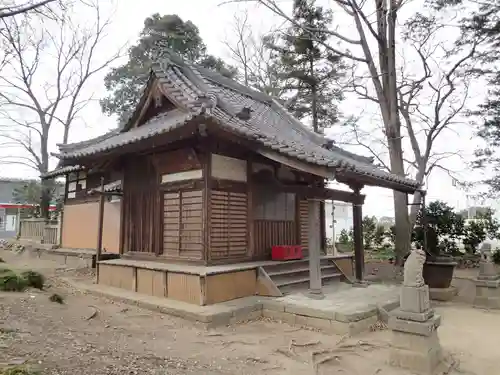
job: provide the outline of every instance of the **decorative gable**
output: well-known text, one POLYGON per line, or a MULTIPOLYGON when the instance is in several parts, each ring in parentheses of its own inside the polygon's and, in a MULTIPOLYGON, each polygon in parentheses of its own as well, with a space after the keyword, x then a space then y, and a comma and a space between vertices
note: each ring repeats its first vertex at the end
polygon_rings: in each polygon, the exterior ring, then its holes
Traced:
POLYGON ((177 106, 162 93, 157 84, 152 88, 141 112, 141 114, 135 126, 133 127, 138 127, 145 123, 150 119, 162 113, 166 113, 171 111, 177 109, 177 106))

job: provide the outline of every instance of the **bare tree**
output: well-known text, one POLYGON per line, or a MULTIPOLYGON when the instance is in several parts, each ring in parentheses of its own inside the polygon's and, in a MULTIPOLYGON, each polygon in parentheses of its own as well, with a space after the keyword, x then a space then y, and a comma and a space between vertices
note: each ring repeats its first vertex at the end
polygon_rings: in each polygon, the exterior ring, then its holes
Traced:
MULTIPOLYGON (((371 2, 360 0, 332 0, 330 3, 345 14, 341 16, 335 11, 336 19, 351 20, 354 36, 346 36, 338 32, 339 25, 333 25, 327 30, 331 37, 327 42, 317 40, 333 53, 355 62, 364 63, 369 73, 369 78, 373 86, 383 122, 385 135, 389 150, 390 171, 401 176, 405 176, 399 109, 397 84, 396 51, 397 15, 403 5, 403 0, 375 0, 371 2)), ((410 226, 406 203, 406 194, 394 191, 394 201, 396 228, 395 244, 396 250, 396 263, 401 264, 404 255, 409 251, 410 239, 410 226)), ((256 1, 287 21, 301 28, 280 6, 277 0, 235 0, 236 2, 247 1, 256 1)), ((312 33, 315 30, 306 30, 312 33)))
MULTIPOLYGON (((92 99, 92 94, 86 93, 85 88, 93 76, 107 67, 120 56, 120 51, 103 60, 100 55, 99 46, 105 36, 110 23, 110 18, 104 19, 98 1, 94 3, 81 1, 71 13, 66 9, 60 11, 57 17, 41 20, 39 15, 27 15, 1 19, 0 37, 8 51, 0 79, 0 138, 3 149, 9 148, 22 149, 23 155, 4 156, 2 164, 21 164, 34 169, 41 174, 46 173, 49 167, 49 147, 58 134, 62 135, 60 142, 67 143, 71 126, 84 108, 92 99), (85 19, 86 25, 76 22, 72 17, 76 12, 90 13, 85 19)), ((41 202, 42 214, 47 217, 49 200, 49 187, 45 181, 41 202)))
POLYGON ((0 19, 11 17, 21 14, 36 10, 39 10, 44 7, 57 0, 42 0, 40 1, 27 1, 20 4, 2 1, 0 5, 0 19))
MULTIPOLYGON (((392 173, 402 176, 406 176, 403 148, 403 125, 401 119, 401 107, 410 99, 409 111, 415 111, 412 94, 398 85, 398 76, 399 70, 396 60, 399 30, 397 20, 400 12, 405 2, 401 0, 333 0, 329 3, 340 11, 336 15, 335 19, 342 19, 342 26, 347 27, 351 30, 350 35, 344 35, 339 32, 340 24, 332 24, 327 31, 332 37, 322 44, 331 51, 345 58, 364 66, 368 74, 368 80, 371 84, 371 88, 367 91, 378 107, 383 126, 383 141, 388 151, 388 168, 392 173)), ((396 264, 402 264, 403 256, 409 251, 411 227, 407 206, 406 194, 395 191, 393 195, 396 227, 395 245, 396 253, 396 264)), ((233 0, 233 2, 252 1, 257 2, 287 21, 293 24, 294 20, 282 9, 277 0, 233 0)), ((441 102, 446 93, 446 87, 439 85, 435 87, 435 94, 441 102)), ((432 141, 431 148, 435 141, 435 137, 443 132, 435 130, 431 136, 432 141)), ((416 192, 413 202, 417 203, 421 201, 421 192, 416 192)), ((446 116, 439 116, 437 128, 441 128, 446 116)), ((443 84, 450 84, 445 77, 443 84)), ((442 103, 437 109, 442 108, 442 103)))
POLYGON ((231 32, 231 37, 226 39, 224 42, 228 50, 230 58, 235 62, 242 74, 241 80, 247 86, 252 87, 269 95, 280 98, 288 88, 289 82, 281 76, 280 66, 273 57, 273 52, 266 46, 273 44, 276 34, 271 31, 262 35, 255 35, 252 30, 249 20, 248 10, 243 12, 235 14, 231 32))
MULTIPOLYGON (((409 148, 412 152, 412 158, 402 157, 407 166, 407 173, 412 174, 414 179, 422 184, 436 167, 445 171, 454 179, 459 180, 456 176, 443 162, 452 157, 460 157, 461 150, 436 150, 436 142, 451 131, 455 131, 457 125, 463 124, 467 101, 469 97, 469 89, 473 76, 471 63, 476 50, 476 43, 467 50, 457 53, 455 43, 443 41, 441 35, 451 34, 449 28, 434 18, 418 13, 406 23, 403 39, 408 49, 413 56, 417 66, 413 65, 402 56, 402 63, 399 69, 397 90, 399 103, 399 112, 403 121, 402 134, 409 142, 409 148), (415 71, 422 72, 416 76, 415 71)), ((383 167, 390 171, 390 165, 386 164, 378 149, 371 146, 374 140, 388 150, 388 145, 383 136, 377 136, 373 130, 364 133, 356 126, 352 126, 350 130, 354 144, 360 145, 370 152, 383 167)), ((362 84, 354 83, 354 90, 360 97, 376 103, 377 99, 362 84)), ((410 222, 411 228, 415 223, 421 195, 415 195, 410 212, 410 222)))

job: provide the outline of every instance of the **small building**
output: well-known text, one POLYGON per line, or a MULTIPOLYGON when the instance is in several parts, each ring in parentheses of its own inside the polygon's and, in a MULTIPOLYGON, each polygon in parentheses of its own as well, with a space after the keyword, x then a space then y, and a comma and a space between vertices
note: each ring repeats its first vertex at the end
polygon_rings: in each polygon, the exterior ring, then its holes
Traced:
POLYGON ((348 202, 343 202, 329 201, 325 203, 325 209, 326 229, 327 233, 326 236, 332 243, 335 236, 335 242, 338 242, 340 236, 342 231, 348 232, 352 230, 353 226, 353 209, 352 205, 348 202))
POLYGON ((279 295, 286 286, 309 282, 308 255, 319 271, 313 275, 316 285, 352 273, 352 256, 320 258, 322 232, 320 202, 333 199, 354 205, 356 278, 362 278, 363 266, 361 224, 363 197, 360 191, 364 185, 381 186, 412 194, 419 186, 415 181, 387 173, 373 166, 370 159, 342 150, 309 129, 296 119, 275 99, 168 53, 169 57, 154 66, 140 102, 124 126, 88 141, 59 146, 59 167, 43 178, 66 175, 65 205, 62 220, 61 247, 66 248, 92 248, 120 255, 120 259, 100 261, 97 269, 98 283, 203 305, 255 294, 279 295), (306 258, 277 268, 280 263, 271 261, 271 248, 276 245, 301 245, 306 258), (334 179, 352 189, 345 191, 325 188, 325 179, 334 179))
POLYGON ((19 219, 19 211, 22 207, 14 201, 14 190, 22 188, 26 184, 30 182, 27 180, 16 179, 3 177, 4 178, 0 178, 0 239, 10 238, 15 236, 17 232, 19 219))

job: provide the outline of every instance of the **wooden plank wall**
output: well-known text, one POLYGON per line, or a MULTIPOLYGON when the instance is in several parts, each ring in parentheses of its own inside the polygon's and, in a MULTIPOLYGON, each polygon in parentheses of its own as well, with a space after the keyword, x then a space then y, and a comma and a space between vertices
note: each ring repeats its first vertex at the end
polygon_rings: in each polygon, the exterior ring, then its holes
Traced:
POLYGON ((182 191, 164 194, 164 207, 163 244, 164 254, 170 257, 199 260, 203 258, 203 190, 196 190, 194 191, 182 191))
POLYGON ((297 245, 296 234, 296 229, 295 222, 291 220, 272 221, 270 220, 254 220, 255 252, 255 258, 260 259, 271 259, 271 247, 274 245, 297 245))
POLYGON ((247 233, 248 211, 247 192, 238 192, 211 190, 210 195, 210 251, 209 258, 213 260, 246 258, 248 250, 248 237, 247 233))

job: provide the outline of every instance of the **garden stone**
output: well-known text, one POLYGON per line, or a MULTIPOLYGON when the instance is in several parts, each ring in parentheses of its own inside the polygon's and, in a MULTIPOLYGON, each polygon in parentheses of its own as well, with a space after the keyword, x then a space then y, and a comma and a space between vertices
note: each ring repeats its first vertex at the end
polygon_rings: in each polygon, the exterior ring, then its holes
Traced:
POLYGON ((429 299, 429 289, 423 279, 423 267, 426 257, 425 252, 419 249, 413 250, 405 263, 404 272, 404 280, 400 296, 400 307, 390 314, 389 327, 392 331, 392 337, 389 363, 394 366, 404 368, 416 373, 425 374, 434 374, 442 361, 442 351, 437 331, 442 319, 431 309, 429 299))

